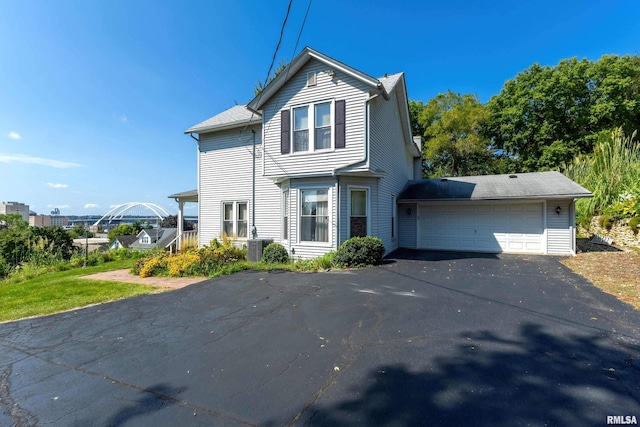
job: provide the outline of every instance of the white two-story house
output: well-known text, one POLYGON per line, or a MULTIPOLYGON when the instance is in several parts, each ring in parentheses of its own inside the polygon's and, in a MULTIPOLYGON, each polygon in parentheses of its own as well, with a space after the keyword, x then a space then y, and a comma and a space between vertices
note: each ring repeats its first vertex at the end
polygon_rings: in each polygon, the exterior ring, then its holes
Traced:
POLYGON ((199 244, 207 244, 224 233, 236 240, 251 238, 271 239, 284 245, 294 257, 309 258, 324 254, 352 236, 379 236, 388 252, 398 247, 397 198, 409 180, 419 178, 421 155, 419 147, 413 141, 408 113, 405 79, 403 73, 374 78, 310 48, 306 48, 247 105, 238 105, 186 130, 190 134, 197 134, 199 151, 198 160, 199 244))
POLYGON ((243 242, 249 239, 271 239, 284 245, 294 258, 313 258, 327 253, 352 236, 378 236, 388 253, 400 247, 494 252, 575 253, 574 198, 589 196, 589 192, 557 173, 521 174, 519 179, 506 176, 474 177, 420 182, 422 161, 419 141, 414 143, 410 123, 405 75, 401 73, 375 78, 310 48, 306 48, 248 104, 235 106, 186 130, 198 142, 198 190, 172 195, 182 208, 184 201, 198 201, 199 217, 198 243, 202 246, 225 234, 235 241, 243 242))

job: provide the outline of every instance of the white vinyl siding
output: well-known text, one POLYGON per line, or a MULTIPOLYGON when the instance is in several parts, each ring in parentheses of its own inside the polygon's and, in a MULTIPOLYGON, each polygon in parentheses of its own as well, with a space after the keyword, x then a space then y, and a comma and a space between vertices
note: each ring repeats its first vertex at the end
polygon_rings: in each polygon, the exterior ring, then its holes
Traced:
POLYGON ((572 240, 574 239, 572 219, 573 212, 571 208, 572 200, 550 200, 547 203, 546 217, 547 215, 547 246, 549 254, 560 255, 573 254, 573 247, 572 240), (559 216, 556 211, 557 207, 561 207, 559 216))
POLYGON ((252 129, 256 131, 257 158, 256 163, 256 229, 258 238, 272 238, 276 241, 281 241, 282 225, 280 212, 274 204, 281 196, 281 189, 270 180, 263 177, 261 172, 261 127, 257 125, 245 129, 241 128, 201 134, 198 155, 199 179, 198 183, 199 197, 198 207, 199 211, 199 246, 208 245, 215 238, 220 239, 223 232, 223 203, 234 202, 243 202, 247 203, 245 212, 235 208, 233 215, 234 222, 246 225, 246 233, 250 238, 252 209, 252 129), (238 214, 242 214, 245 218, 238 220, 238 214))
POLYGON ((418 212, 416 204, 406 204, 398 204, 398 231, 399 247, 413 249, 417 248, 417 220, 416 220, 418 212))
MULTIPOLYGON (((266 154, 263 159, 264 173, 266 177, 282 177, 309 176, 332 173, 334 169, 356 162, 364 156, 365 102, 371 87, 351 77, 338 72, 333 80, 327 73, 327 66, 312 59, 283 86, 262 108, 264 125, 263 132, 266 154), (336 100, 345 100, 345 119, 346 123, 345 148, 334 148, 312 151, 312 145, 304 155, 296 155, 293 143, 291 146, 291 154, 281 154, 281 133, 280 110, 291 110, 291 130, 295 128, 293 108, 333 102, 330 115, 332 146, 334 138, 334 104, 336 100), (307 76, 309 72, 316 72, 316 85, 307 87, 307 76)), ((312 134, 316 122, 310 118, 314 114, 310 111, 308 123, 312 134)))
MULTIPOLYGON (((413 179, 413 158, 405 147, 412 141, 412 136, 405 133, 401 122, 399 109, 407 107, 399 105, 398 95, 394 89, 390 94, 390 100, 379 97, 371 101, 370 112, 370 154, 371 169, 385 171, 385 176, 379 179, 377 195, 378 201, 372 215, 376 223, 372 226, 374 235, 381 239, 388 254, 399 247, 399 238, 397 234, 392 236, 392 204, 395 196, 401 193, 408 180, 413 179)), ((399 84, 396 88, 402 87, 399 84)))

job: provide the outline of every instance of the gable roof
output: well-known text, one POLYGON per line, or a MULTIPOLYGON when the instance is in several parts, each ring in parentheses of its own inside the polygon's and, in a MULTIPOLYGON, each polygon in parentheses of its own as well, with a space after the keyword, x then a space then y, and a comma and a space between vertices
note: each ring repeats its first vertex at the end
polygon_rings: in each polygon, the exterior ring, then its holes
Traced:
POLYGON ((137 240, 137 236, 133 235, 123 235, 121 236, 116 236, 115 238, 120 244, 122 246, 127 249, 131 244, 137 240))
POLYGON ((547 172, 525 173, 506 175, 490 175, 418 180, 420 181, 411 181, 398 198, 400 202, 460 200, 498 200, 521 199, 564 199, 592 197, 592 193, 558 172, 547 172))
POLYGON ((373 88, 378 90, 388 100, 388 94, 384 86, 381 81, 345 64, 319 52, 314 50, 309 47, 305 47, 288 65, 287 67, 265 86, 263 90, 251 101, 247 105, 248 109, 256 112, 283 86, 311 59, 315 59, 327 65, 369 85, 373 88))
POLYGON ((215 130, 229 129, 252 124, 261 124, 261 115, 258 113, 250 111, 246 108, 246 104, 236 105, 204 121, 185 130, 184 133, 202 133, 215 130))

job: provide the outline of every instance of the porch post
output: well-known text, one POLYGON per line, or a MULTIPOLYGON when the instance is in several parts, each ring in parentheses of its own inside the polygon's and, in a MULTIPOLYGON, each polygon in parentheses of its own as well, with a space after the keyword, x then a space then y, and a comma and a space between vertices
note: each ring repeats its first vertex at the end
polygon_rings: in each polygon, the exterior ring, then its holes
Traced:
POLYGON ((185 202, 181 200, 178 200, 179 209, 178 213, 177 224, 177 233, 178 237, 177 242, 177 247, 176 254, 181 248, 181 243, 183 238, 182 233, 183 235, 183 212, 184 204, 185 202))

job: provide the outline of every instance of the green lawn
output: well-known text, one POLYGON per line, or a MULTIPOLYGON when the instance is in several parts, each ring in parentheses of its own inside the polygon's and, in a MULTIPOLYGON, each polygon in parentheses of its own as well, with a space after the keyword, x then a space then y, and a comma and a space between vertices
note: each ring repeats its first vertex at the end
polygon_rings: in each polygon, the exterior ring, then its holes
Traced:
POLYGON ((45 315, 68 310, 93 304, 106 302, 138 295, 153 293, 157 289, 145 285, 83 279, 78 276, 132 267, 135 262, 132 258, 102 264, 94 267, 78 268, 66 271, 48 273, 17 283, 0 281, 0 322, 18 319, 31 316, 45 315))

